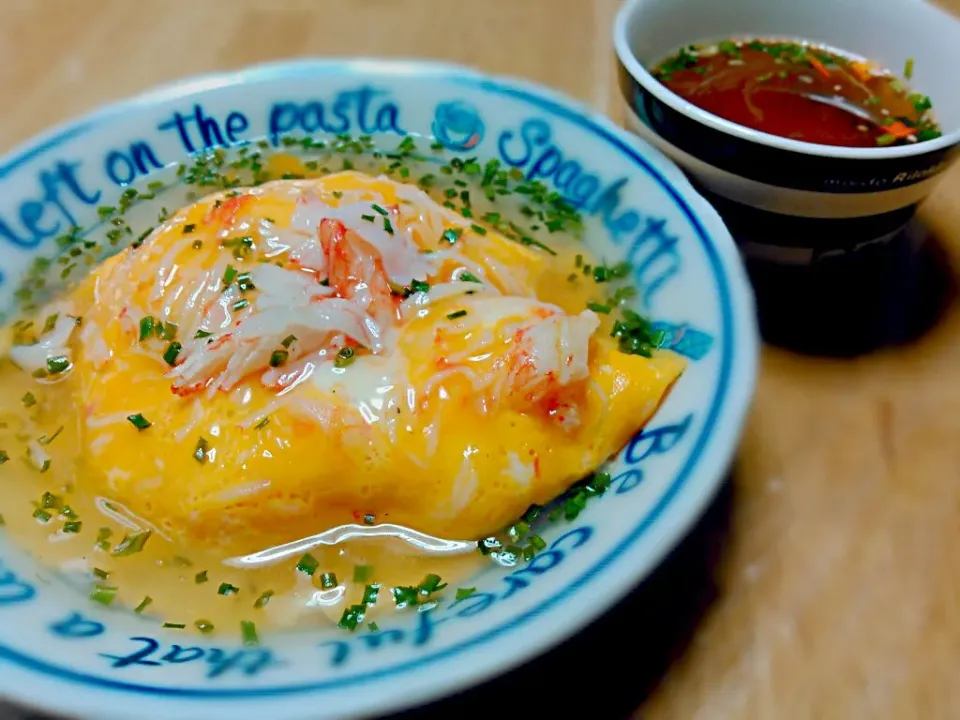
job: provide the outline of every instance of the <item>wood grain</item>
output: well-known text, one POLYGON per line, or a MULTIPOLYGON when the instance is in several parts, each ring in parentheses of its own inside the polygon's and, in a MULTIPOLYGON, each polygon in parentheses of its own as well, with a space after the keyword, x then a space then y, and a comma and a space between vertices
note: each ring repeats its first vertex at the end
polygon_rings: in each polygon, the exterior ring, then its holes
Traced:
MULTIPOLYGON (((953 675, 960 662, 960 310, 952 305, 938 325, 913 345, 849 361, 814 360, 767 348, 757 395, 735 473, 729 534, 719 564, 719 594, 700 621, 692 641, 637 711, 636 718, 828 718, 960 718, 960 686, 953 675)), ((608 35, 617 0, 491 0, 470 3, 416 0, 6 0, 0 8, 0 150, 6 150, 43 128, 158 83, 184 76, 282 58, 343 55, 434 58, 469 64, 491 72, 521 76, 557 87, 603 110, 613 111, 613 60, 608 35)), ((944 244, 951 266, 960 267, 960 167, 955 167, 922 210, 922 217, 944 244)), ((960 0, 944 3, 960 11, 960 0)))

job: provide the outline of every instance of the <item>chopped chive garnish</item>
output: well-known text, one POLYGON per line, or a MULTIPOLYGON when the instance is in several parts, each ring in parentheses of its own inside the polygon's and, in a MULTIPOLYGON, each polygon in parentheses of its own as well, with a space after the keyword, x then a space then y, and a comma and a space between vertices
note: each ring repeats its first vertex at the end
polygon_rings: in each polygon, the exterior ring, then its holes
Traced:
POLYGON ((46 523, 50 521, 52 517, 50 513, 40 508, 35 509, 33 514, 33 518, 38 520, 42 523, 46 523))
POLYGON ((259 640, 255 624, 253 622, 244 620, 240 622, 242 641, 245 646, 254 646, 259 644, 259 640))
POLYGON ((108 576, 109 578, 110 572, 106 571, 99 568, 92 568, 92 574, 101 580, 106 580, 108 576))
POLYGON ((442 233, 441 239, 451 244, 455 244, 462 234, 462 229, 458 228, 449 228, 442 233))
POLYGON ((195 575, 195 584, 203 584, 208 582, 208 571, 205 570, 195 575))
POLYGON ((377 602, 380 586, 375 584, 370 584, 365 586, 362 602, 365 605, 373 605, 377 602))
POLYGON ((366 609, 364 605, 353 605, 346 608, 345 609, 341 618, 338 623, 338 627, 350 631, 354 631, 363 620, 366 609))
POLYGON ((249 301, 246 299, 240 299, 233 303, 232 308, 235 312, 241 310, 249 305, 249 301))
POLYGON ((365 583, 369 581, 372 576, 373 570, 372 566, 366 565, 358 565, 354 567, 353 581, 357 583, 365 583))
POLYGON ((209 443, 204 437, 200 436, 198 439, 193 455, 194 459, 201 464, 205 464, 207 460, 207 454, 209 450, 209 443))
POLYGON ((254 603, 254 608, 261 609, 269 604, 270 600, 275 593, 271 589, 262 593, 254 603))
POLYGON ((124 557, 133 555, 142 551, 146 543, 152 535, 152 531, 149 530, 126 535, 118 545, 112 550, 112 555, 118 557, 124 557))
POLYGON ((471 224, 471 228, 476 234, 483 235, 487 235, 487 230, 483 227, 476 224, 471 224))
POLYGON ((429 283, 424 281, 417 280, 413 280, 410 285, 411 292, 423 292, 425 293, 429 291, 430 287, 429 283))
POLYGON ((482 283, 482 281, 470 272, 462 272, 459 278, 460 281, 465 282, 482 283))
POLYGON ((190 223, 184 225, 182 229, 182 234, 188 234, 193 232, 196 228, 195 224, 190 223))
POLYGON ((334 361, 335 368, 345 368, 352 364, 356 358, 355 350, 351 347, 343 347, 337 354, 334 361))
POLYGON ((447 315, 447 319, 452 320, 457 319, 463 317, 467 315, 467 310, 459 310, 454 312, 447 315))
POLYGON ((317 560, 311 555, 308 553, 302 556, 296 567, 297 570, 304 573, 309 576, 313 576, 318 568, 319 564, 317 560))
POLYGON ((213 624, 209 621, 205 620, 198 620, 193 624, 199 632, 206 634, 211 633, 215 629, 213 624))
POLYGON ((0 464, 3 464, 9 461, 9 456, 7 452, 6 451, 0 450, 0 464))
POLYGON ((371 223, 375 221, 375 216, 373 215, 365 214, 361 214, 361 219, 368 222, 372 222, 371 223))
POLYGON ((35 395, 31 392, 26 392, 21 399, 21 403, 26 407, 31 407, 37 404, 35 395))
POLYGON ((335 573, 325 572, 321 574, 320 582, 321 580, 321 587, 324 589, 330 589, 335 587, 339 584, 335 573))
POLYGON ((587 302, 587 308, 591 311, 604 314, 609 314, 612 308, 608 305, 601 304, 596 302, 587 302))
POLYGON ((225 286, 229 286, 234 280, 238 274, 238 270, 232 265, 228 265, 224 273, 223 282, 225 286))
POLYGON ((374 211, 383 216, 387 216, 389 212, 378 204, 372 204, 371 206, 374 211))
POLYGON ((108 552, 110 548, 109 540, 112 536, 112 530, 109 528, 99 528, 97 536, 96 547, 108 552))
POLYGON ((64 524, 63 529, 63 533, 75 534, 80 532, 82 528, 82 521, 71 521, 64 524))
POLYGON ((48 445, 54 441, 62 432, 64 428, 61 425, 52 435, 48 436, 44 435, 38 438, 38 442, 44 445, 48 445))
POLYGON ((177 358, 182 348, 181 343, 174 341, 169 344, 162 357, 165 362, 170 366, 174 366, 177 358))
POLYGON ((118 588, 97 584, 90 596, 90 599, 98 603, 108 606, 112 604, 116 598, 118 588))
POLYGON ((151 424, 142 414, 138 413, 133 415, 129 415, 127 419, 138 431, 142 431, 150 427, 151 424))
POLYGON ((457 601, 462 600, 471 596, 476 592, 476 587, 469 587, 467 588, 458 588, 456 592, 455 599, 457 601))
POLYGON ((290 354, 285 350, 276 350, 271 353, 269 361, 270 366, 276 368, 285 364, 290 354))
POLYGON ((377 632, 379 631, 379 627, 376 622, 372 622, 368 623, 368 628, 370 632, 377 632))
POLYGON ((231 584, 227 583, 222 583, 218 589, 218 594, 222 596, 227 596, 239 593, 239 588, 231 584))
POLYGON ((47 358, 46 363, 46 367, 49 374, 58 374, 67 370, 71 364, 69 360, 66 356, 56 356, 47 358))
POLYGON ((154 333, 155 319, 150 316, 142 317, 139 323, 139 341, 143 342, 154 333))
POLYGON ((908 58, 905 63, 904 70, 904 78, 907 80, 911 80, 914 72, 915 62, 915 58, 908 58))
POLYGON ((212 333, 202 329, 200 329, 195 332, 194 339, 203 339, 211 337, 212 333))
POLYGON ((256 429, 263 429, 270 421, 269 416, 265 416, 253 427, 256 429))
POLYGON ((895 135, 888 133, 880 135, 876 139, 876 144, 879 146, 887 146, 893 144, 897 139, 895 135))
POLYGON ((169 622, 164 622, 162 627, 166 629, 181 629, 181 630, 186 628, 185 624, 169 622))
POLYGON ((418 587, 421 593, 432 593, 447 587, 447 583, 442 583, 440 576, 435 574, 428 574, 418 587))
POLYGON ((383 217, 383 227, 384 231, 393 236, 394 232, 393 227, 389 218, 383 217))
POLYGON ((135 613, 139 614, 143 612, 153 601, 152 597, 146 596, 141 602, 134 610, 135 613))
POLYGON ((297 341, 296 336, 291 334, 286 337, 281 343, 283 347, 288 349, 293 343, 297 341))
POLYGON ((157 324, 157 332, 160 338, 164 340, 171 341, 176 338, 179 327, 176 323, 169 322, 157 324))
POLYGON ((60 509, 63 504, 62 498, 48 491, 41 496, 40 506, 44 509, 60 509))

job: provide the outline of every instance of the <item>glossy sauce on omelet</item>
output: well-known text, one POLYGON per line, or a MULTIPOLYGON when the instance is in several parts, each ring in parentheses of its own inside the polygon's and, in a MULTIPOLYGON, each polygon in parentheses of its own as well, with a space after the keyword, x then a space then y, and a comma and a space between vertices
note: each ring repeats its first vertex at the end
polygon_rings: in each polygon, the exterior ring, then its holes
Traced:
POLYGON ((670 352, 624 353, 610 331, 613 320, 586 268, 599 264, 570 238, 553 237, 549 248, 504 237, 499 217, 465 218, 412 184, 347 170, 311 179, 283 180, 211 194, 164 220, 139 247, 119 253, 37 315, 34 336, 23 342, 24 326, 8 330, 9 355, 0 371, 0 400, 7 409, 0 436, 9 458, 0 472, 9 476, 0 508, 12 532, 49 565, 95 576, 99 597, 178 623, 231 627, 255 611, 265 625, 290 626, 315 618, 340 619, 345 607, 363 607, 368 620, 401 588, 438 574, 446 581, 470 575, 483 562, 475 543, 514 522, 530 505, 544 505, 607 461, 646 422, 682 369, 682 361, 670 352))

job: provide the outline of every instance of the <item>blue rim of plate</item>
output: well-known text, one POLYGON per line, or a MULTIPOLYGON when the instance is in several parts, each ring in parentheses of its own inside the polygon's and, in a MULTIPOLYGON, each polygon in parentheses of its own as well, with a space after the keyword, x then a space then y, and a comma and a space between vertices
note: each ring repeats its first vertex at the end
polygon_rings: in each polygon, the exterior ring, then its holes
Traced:
MULTIPOLYGON (((104 121, 134 109, 190 95, 201 90, 245 84, 250 81, 324 72, 348 74, 369 71, 424 74, 519 100, 571 122, 614 146, 630 162, 639 166, 662 187, 694 229, 707 255, 720 298, 722 350, 719 381, 701 431, 684 465, 653 508, 637 524, 630 533, 580 577, 536 607, 472 639, 406 663, 318 682, 268 688, 207 690, 163 687, 111 680, 60 667, 29 656, 0 643, 0 659, 60 680, 99 688, 158 697, 211 700, 265 698, 340 689, 415 671, 492 641, 520 627, 578 591, 632 546, 653 526, 685 486, 715 428, 715 422, 724 407, 731 381, 735 335, 730 288, 723 264, 709 235, 695 212, 673 184, 638 151, 592 118, 587 109, 577 109, 573 102, 551 99, 552 92, 515 79, 494 79, 465 67, 448 64, 357 60, 344 62, 316 62, 272 63, 233 73, 217 74, 174 83, 108 107, 79 120, 61 126, 16 149, 11 159, 0 167, 0 179, 28 160, 88 131, 104 121)), ((604 605, 598 611, 579 614, 589 616, 582 622, 570 622, 570 631, 557 634, 556 645, 582 625, 592 620, 609 606, 604 605)), ((514 663, 506 662, 500 668, 503 672, 514 663)))

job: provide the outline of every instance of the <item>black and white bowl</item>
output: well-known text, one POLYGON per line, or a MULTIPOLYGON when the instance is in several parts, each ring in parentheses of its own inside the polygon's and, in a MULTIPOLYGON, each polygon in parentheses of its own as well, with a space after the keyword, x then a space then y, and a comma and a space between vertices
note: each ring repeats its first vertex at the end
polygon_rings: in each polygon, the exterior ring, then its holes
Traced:
POLYGON ((620 83, 628 127, 677 162, 724 218, 747 258, 787 265, 802 265, 850 253, 892 239, 907 224, 953 158, 960 136, 960 100, 955 75, 960 67, 960 21, 922 0, 723 0, 626 0, 614 25, 614 41, 620 68, 620 83), (907 146, 867 148, 831 147, 787 139, 740 126, 694 106, 663 86, 647 69, 687 44, 750 37, 794 38, 828 46, 866 57, 896 71, 910 58, 914 59, 913 89, 930 96, 944 133, 940 138, 907 146))

